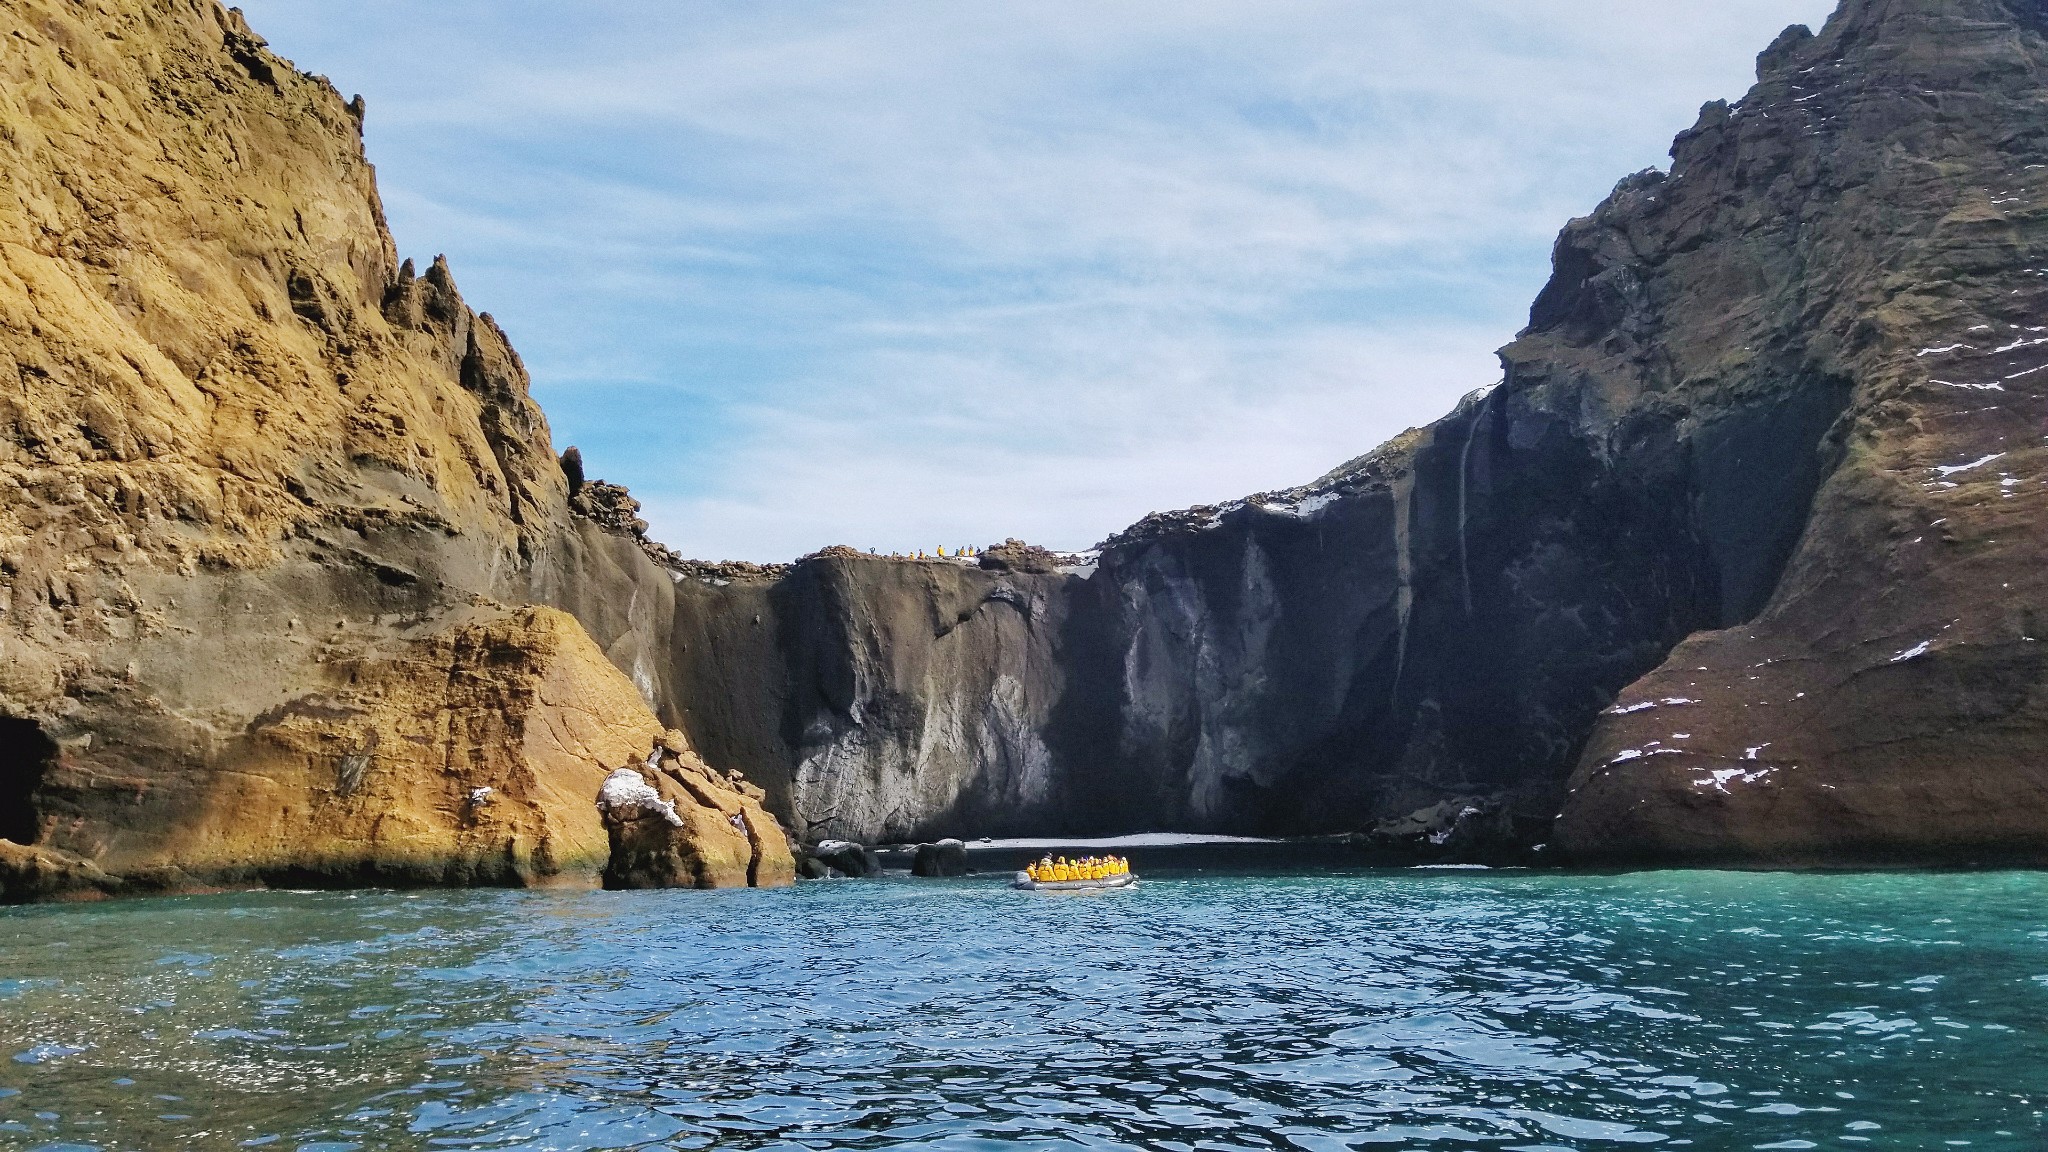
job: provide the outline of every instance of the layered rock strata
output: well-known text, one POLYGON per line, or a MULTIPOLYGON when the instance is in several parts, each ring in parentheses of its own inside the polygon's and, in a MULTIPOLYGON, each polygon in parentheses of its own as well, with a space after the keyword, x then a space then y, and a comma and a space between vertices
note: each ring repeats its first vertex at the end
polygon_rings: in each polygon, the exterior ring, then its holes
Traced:
POLYGON ((682 733, 672 730, 662 736, 643 766, 626 766, 608 775, 598 793, 597 806, 607 833, 609 853, 602 881, 610 889, 772 887, 794 883, 796 868, 789 843, 778 823, 762 808, 763 792, 736 774, 720 774, 710 769, 688 746, 682 733))
POLYGON ((696 739, 762 764, 800 825, 839 835, 905 839, 1000 830, 1310 832, 1364 828, 1459 799, 1481 803, 1518 836, 1579 859, 1791 863, 2040 858, 2048 848, 2043 786, 2043 360, 2048 42, 2039 6, 2019 0, 1848 0, 1820 34, 1791 29, 1759 57, 1759 83, 1741 102, 1711 104, 1674 145, 1672 169, 1636 174, 1558 240, 1554 276, 1502 358, 1503 376, 1446 416, 1300 489, 1150 518, 1107 543, 1095 567, 1004 584, 958 567, 846 560, 804 565, 776 581, 689 583, 679 593, 676 673, 696 739), (966 644, 951 622, 985 622, 966 644))
POLYGON ((2043 207, 2048 204, 2048 17, 2023 0, 1848 0, 1818 36, 1794 28, 1760 56, 1758 86, 1678 137, 1670 171, 1636 174, 1558 240, 1554 273, 1492 384, 1448 414, 1298 489, 1148 518, 1082 558, 1005 545, 974 562, 889 560, 835 548, 783 567, 689 563, 649 539, 630 496, 558 458, 505 335, 464 304, 443 261, 421 271, 396 259, 357 132, 364 109, 271 54, 234 14, 203 0, 21 1, 0 51, 0 801, 0 870, 13 894, 262 880, 535 883, 591 875, 602 851, 617 885, 781 882, 769 811, 803 841, 1165 829, 1288 834, 1363 830, 1370 851, 1556 858, 1756 864, 2039 859, 2048 853, 2043 690, 2043 207), (591 803, 607 779, 646 803, 591 803), (671 759, 635 768, 660 736, 671 759))
POLYGON ((0 11, 0 833, 23 850, 0 854, 0 881, 9 896, 80 887, 182 887, 247 883, 526 883, 597 878, 606 842, 592 802, 605 770, 646 750, 660 688, 634 638, 659 632, 630 592, 669 583, 648 555, 575 506, 519 359, 495 323, 464 305, 445 261, 421 271, 397 258, 359 138, 364 106, 273 55, 235 13, 206 0, 147 0, 91 5, 25 0, 0 11), (581 611, 607 642, 601 655, 570 616, 515 605, 550 600, 581 611))

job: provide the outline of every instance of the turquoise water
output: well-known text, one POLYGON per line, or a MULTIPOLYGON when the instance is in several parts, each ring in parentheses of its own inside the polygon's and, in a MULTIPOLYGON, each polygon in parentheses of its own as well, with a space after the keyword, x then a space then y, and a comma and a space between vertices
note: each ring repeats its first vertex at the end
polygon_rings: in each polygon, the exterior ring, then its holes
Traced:
POLYGON ((2048 876, 2033 874, 1766 875, 1658 873, 1616 876, 1413 871, 1332 876, 1151 877, 1134 892, 1059 896, 1009 893, 998 880, 833 882, 776 892, 592 894, 250 894, 0 911, 0 1148, 552 1149, 807 1148, 1515 1149, 1702 1148, 2041 1149, 2048 1146, 2048 876))

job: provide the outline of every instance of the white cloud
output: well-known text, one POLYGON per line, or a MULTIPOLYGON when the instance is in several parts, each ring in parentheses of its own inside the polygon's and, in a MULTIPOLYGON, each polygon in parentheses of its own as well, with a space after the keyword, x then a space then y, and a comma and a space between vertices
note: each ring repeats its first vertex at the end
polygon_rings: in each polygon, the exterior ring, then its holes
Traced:
POLYGON ((1755 53, 1786 23, 1825 17, 1821 0, 1446 0, 1427 6, 1330 0, 795 3, 493 0, 335 5, 246 0, 251 20, 281 51, 370 99, 369 138, 402 247, 450 253, 467 296, 505 322, 529 361, 561 442, 579 442, 597 473, 632 484, 661 537, 690 555, 783 558, 832 542, 905 549, 1021 536, 1083 546, 1149 511, 1298 483, 1435 414, 1494 374, 1490 350, 1511 336, 1543 275, 1551 235, 1627 172, 1654 163, 1703 100, 1741 94, 1755 53))

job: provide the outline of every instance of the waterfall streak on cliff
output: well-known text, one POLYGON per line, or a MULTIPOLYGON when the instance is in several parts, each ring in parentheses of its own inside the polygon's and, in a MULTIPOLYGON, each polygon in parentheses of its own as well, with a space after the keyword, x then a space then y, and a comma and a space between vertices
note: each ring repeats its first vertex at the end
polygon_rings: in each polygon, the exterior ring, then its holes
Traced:
POLYGON ((1397 640, 1397 662, 1390 689, 1390 699, 1397 703, 1408 643, 1410 617, 1413 604, 1413 568, 1411 548, 1411 517, 1415 474, 1411 467, 1393 486, 1393 527, 1398 579, 1397 606, 1398 625, 1397 640))

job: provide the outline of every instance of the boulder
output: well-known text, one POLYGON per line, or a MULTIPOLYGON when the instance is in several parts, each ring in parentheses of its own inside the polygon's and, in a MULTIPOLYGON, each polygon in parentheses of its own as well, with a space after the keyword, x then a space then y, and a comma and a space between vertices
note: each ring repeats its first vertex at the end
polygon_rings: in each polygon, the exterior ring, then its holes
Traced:
POLYGON ((913 874, 922 877, 954 877, 967 875, 970 871, 965 845, 961 840, 948 838, 934 843, 919 844, 915 850, 911 869, 913 874))
POLYGON ((597 795, 596 806, 608 834, 610 854, 602 879, 607 889, 761 887, 792 884, 798 872, 781 829, 754 797, 739 789, 729 777, 712 771, 693 755, 676 755, 661 741, 643 765, 623 767, 609 774, 597 795))
POLYGON ((858 843, 844 840, 827 840, 818 844, 811 854, 828 866, 849 877, 864 877, 878 875, 882 872, 881 858, 871 849, 858 843))
POLYGON ((1493 798, 1466 797, 1448 800, 1416 810, 1405 816, 1382 820, 1369 829, 1351 836, 1348 841, 1371 863, 1400 865, 1424 863, 1507 865, 1529 862, 1535 843, 1549 827, 1548 819, 1520 817, 1508 806, 1493 798))

